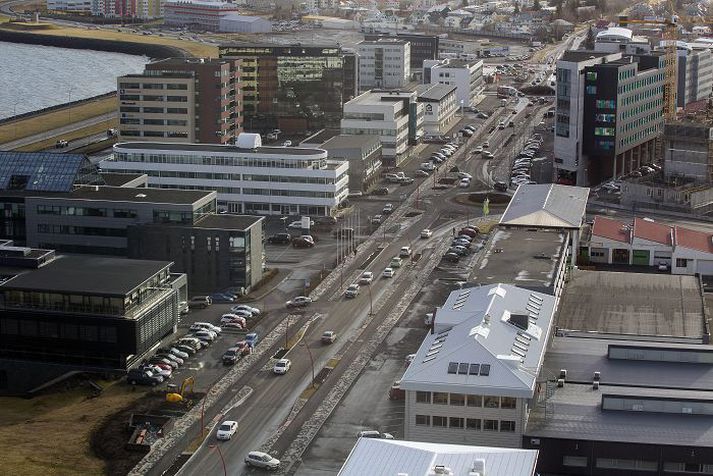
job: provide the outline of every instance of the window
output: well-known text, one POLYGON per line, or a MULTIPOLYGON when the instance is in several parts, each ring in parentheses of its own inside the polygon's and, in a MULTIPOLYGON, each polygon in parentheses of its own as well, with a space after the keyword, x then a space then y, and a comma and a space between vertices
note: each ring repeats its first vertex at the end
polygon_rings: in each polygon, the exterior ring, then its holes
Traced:
POLYGON ((615 134, 615 130, 614 128, 606 127, 595 127, 595 131, 594 132, 595 136, 614 136, 615 134))
POLYGON ((596 107, 599 109, 613 109, 617 106, 615 100, 596 100, 596 107))
POLYGON ((469 430, 481 431, 481 420, 479 419, 475 419, 470 418, 466 419, 466 428, 469 430))
POLYGON ((587 72, 586 75, 586 80, 589 81, 596 81, 597 79, 597 72, 587 72))
POLYGON ((686 463, 680 462, 664 462, 664 472, 682 472, 698 474, 713 474, 713 464, 686 463))
POLYGON ((515 409, 516 407, 516 399, 512 397, 501 397, 500 404, 501 404, 501 408, 506 409, 515 409))
POLYGON ((433 416, 432 419, 432 426, 435 427, 447 427, 447 417, 441 416, 433 416))
POLYGON ((415 424, 418 426, 430 426, 430 416, 428 415, 416 415, 415 420, 415 424))
POLYGON ((438 392, 434 392, 433 395, 433 404, 443 405, 447 405, 448 403, 448 394, 446 393, 438 392))
POLYGON ((658 468, 657 461, 649 461, 626 459, 596 458, 596 465, 597 468, 645 471, 656 472, 658 468))
POLYGON ((499 397, 495 396, 485 396, 484 399, 484 407, 487 408, 499 408, 499 397))
POLYGON ((588 94, 593 95, 597 94, 597 87, 592 85, 588 85, 585 89, 587 95, 588 94))
POLYGON ((423 403, 430 404, 431 402, 431 393, 429 392, 417 391, 416 394, 416 402, 419 403, 423 403))
POLYGON ((588 463, 587 457, 581 456, 563 456, 563 466, 578 467, 586 467, 588 463))
POLYGON ((465 404, 465 400, 466 396, 463 394, 450 394, 450 405, 455 406, 464 406, 465 404))
POLYGON ((500 431, 503 432, 515 432, 516 425, 516 421, 504 420, 500 422, 500 431))
POLYGON ((677 258, 676 261, 676 267, 687 267, 687 259, 679 258, 677 258))
POLYGON ((485 432, 486 431, 498 431, 498 428, 499 424, 498 420, 485 419, 483 424, 485 432))
POLYGON ((472 407, 482 407, 482 396, 480 395, 467 395, 467 406, 472 407))
POLYGON ((449 426, 450 428, 454 428, 463 429, 464 427, 464 418, 458 417, 450 417, 449 420, 449 426))

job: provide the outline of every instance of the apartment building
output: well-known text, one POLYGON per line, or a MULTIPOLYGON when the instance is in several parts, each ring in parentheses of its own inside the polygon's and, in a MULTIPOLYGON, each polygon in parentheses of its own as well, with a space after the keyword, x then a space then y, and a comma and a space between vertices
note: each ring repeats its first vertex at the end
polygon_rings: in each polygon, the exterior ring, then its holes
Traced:
POLYGON ((237 4, 218 1, 194 0, 172 0, 165 2, 164 7, 165 16, 164 21, 166 25, 185 27, 186 26, 203 29, 209 31, 219 31, 221 20, 224 16, 230 13, 240 13, 237 4))
POLYGON ((356 55, 345 51, 339 46, 316 46, 261 44, 232 44, 219 47, 219 58, 241 60, 245 122, 244 126, 250 131, 268 131, 278 127, 284 132, 318 130, 328 126, 336 126, 341 118, 343 104, 356 95, 356 55))
POLYGON ((358 62, 358 81, 359 91, 363 92, 373 89, 399 89, 405 87, 410 80, 410 43, 401 39, 387 38, 383 38, 373 41, 363 41, 357 44, 358 62))
POLYGON ((483 60, 476 61, 453 59, 446 59, 444 60, 428 60, 423 63, 423 80, 424 84, 442 84, 452 86, 456 86, 456 100, 458 104, 467 107, 475 106, 479 101, 485 87, 485 81, 483 75, 483 60))
POLYGON ((92 6, 94 2, 91 0, 46 0, 46 6, 47 10, 53 12, 62 12, 86 14, 91 14, 93 10, 92 6))
POLYGON ((684 43, 677 49, 678 55, 677 103, 678 107, 685 107, 687 104, 698 101, 708 99, 713 91, 713 54, 708 47, 694 49, 689 45, 684 43))
POLYGON ((448 131, 450 126, 456 118, 456 112, 458 109, 458 103, 456 99, 456 92, 457 88, 455 85, 435 84, 429 84, 425 85, 419 85, 416 90, 418 98, 418 102, 424 104, 424 133, 439 134, 448 131))
MULTIPOLYGON (((115 18, 119 17, 126 18, 132 18, 148 20, 164 17, 163 0, 91 0, 91 11, 92 15, 111 18, 115 18)), ((55 7, 65 4, 70 5, 73 1, 59 0, 48 0, 48 10, 51 2, 53 2, 55 7)), ((74 2, 75 6, 79 3, 74 2)))
POLYGON ((555 176, 560 182, 582 184, 598 183, 608 178, 625 175, 645 164, 655 161, 655 142, 658 135, 663 132, 664 53, 654 52, 649 55, 626 55, 584 51, 567 51, 557 63, 557 93, 555 132, 555 176))
POLYGON ((118 78, 119 102, 119 140, 178 142, 193 142, 222 144, 233 143, 242 129, 242 95, 240 77, 240 62, 235 60, 201 59, 182 59, 175 58, 148 64, 142 74, 125 75, 118 78))
POLYGON ((404 435, 406 440, 497 446, 515 448, 520 447, 530 411, 531 400, 542 390, 537 385, 537 379, 552 330, 556 299, 550 295, 503 283, 453 291, 442 306, 436 309, 431 332, 427 335, 401 380, 401 387, 406 392, 404 435))
POLYGON ((404 33, 398 32, 394 34, 383 33, 371 34, 368 33, 364 35, 365 41, 377 41, 384 38, 394 38, 409 42, 410 46, 410 68, 413 73, 422 69, 424 61, 437 59, 441 42, 444 40, 438 37, 440 36, 415 33, 404 33))
POLYGON ((377 90, 364 93, 345 104, 343 118, 341 122, 341 132, 345 135, 374 135, 380 138, 385 165, 398 166, 408 155, 408 146, 410 141, 415 141, 423 135, 424 104, 417 102, 416 92, 382 91, 377 90))
POLYGON ((230 213, 327 216, 333 215, 348 194, 348 162, 328 161, 326 150, 289 147, 262 147, 259 134, 241 133, 235 146, 222 145, 130 142, 115 144, 113 157, 100 163, 102 170, 125 173, 147 173, 150 186, 173 189, 217 191, 218 209, 230 213))

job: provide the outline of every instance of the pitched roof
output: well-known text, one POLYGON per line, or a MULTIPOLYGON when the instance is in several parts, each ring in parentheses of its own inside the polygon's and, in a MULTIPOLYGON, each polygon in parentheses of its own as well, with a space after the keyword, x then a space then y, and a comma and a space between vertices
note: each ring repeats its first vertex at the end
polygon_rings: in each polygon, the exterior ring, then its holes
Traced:
POLYGON ((475 446, 367 438, 359 438, 337 476, 394 476, 398 474, 406 474, 410 476, 432 476, 435 465, 442 465, 450 469, 454 475, 467 475, 473 468, 476 460, 484 460, 484 474, 491 476, 530 476, 534 474, 538 454, 537 450, 531 450, 475 446))
POLYGON ((501 225, 535 226, 549 228, 580 228, 586 209, 589 192, 589 188, 554 184, 522 184, 517 189, 500 221, 501 225))
POLYGON ((623 243, 630 243, 630 235, 629 231, 630 227, 627 223, 602 216, 595 216, 592 228, 592 236, 604 238, 623 243))
POLYGON ((676 247, 681 247, 708 253, 713 253, 713 235, 701 231, 675 226, 674 232, 675 236, 675 243, 676 247))
POLYGON ((555 301, 552 296, 509 285, 496 284, 453 291, 442 307, 437 309, 433 333, 427 335, 401 380, 401 388, 408 390, 419 390, 427 388, 433 391, 510 396, 528 398, 532 396, 536 377, 542 361, 551 324, 555 301))
POLYGON ((636 238, 640 238, 649 241, 667 245, 672 245, 672 227, 668 225, 655 222, 650 219, 635 218, 633 225, 633 236, 636 238))

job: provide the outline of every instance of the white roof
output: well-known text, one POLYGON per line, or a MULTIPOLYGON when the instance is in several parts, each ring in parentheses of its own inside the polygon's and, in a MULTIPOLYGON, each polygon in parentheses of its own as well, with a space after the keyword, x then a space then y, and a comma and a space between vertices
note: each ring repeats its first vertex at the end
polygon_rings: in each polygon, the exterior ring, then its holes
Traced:
POLYGON ((580 228, 586 209, 589 192, 589 188, 554 184, 522 184, 517 189, 500 221, 500 225, 508 225, 531 226, 549 228, 580 228))
POLYGON ((510 285, 496 284, 489 286, 461 289, 452 292, 442 307, 437 309, 432 332, 427 335, 401 380, 401 388, 408 390, 419 390, 520 397, 529 399, 533 394, 536 377, 539 372, 552 325, 555 301, 553 296, 510 285))
POLYGON ((597 41, 601 38, 620 38, 628 40, 631 40, 633 33, 631 29, 620 27, 611 27, 598 33, 596 37, 597 41))
POLYGON ((453 475, 467 475, 473 468, 477 460, 484 460, 479 463, 484 465, 484 474, 488 476, 533 476, 538 456, 538 450, 531 450, 446 444, 367 438, 359 438, 337 476, 396 476, 401 473, 410 476, 432 476, 435 465, 443 465, 451 469, 453 475))

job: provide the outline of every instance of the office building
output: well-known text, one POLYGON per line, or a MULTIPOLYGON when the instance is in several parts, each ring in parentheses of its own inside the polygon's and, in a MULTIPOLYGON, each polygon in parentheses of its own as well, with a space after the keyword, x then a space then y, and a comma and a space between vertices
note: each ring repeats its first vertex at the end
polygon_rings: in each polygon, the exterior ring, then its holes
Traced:
POLYGON ((220 145, 128 142, 115 144, 113 158, 101 162, 102 170, 125 173, 147 173, 151 187, 191 190, 217 190, 218 209, 229 213, 328 216, 333 215, 338 207, 348 194, 348 162, 328 162, 326 150, 289 147, 261 147, 260 135, 243 133, 239 136, 236 146, 220 145))
POLYGON ((713 91, 713 54, 708 47, 695 49, 688 44, 680 42, 677 51, 678 68, 677 89, 677 107, 684 107, 688 104, 694 102, 708 99, 713 91))
POLYGON ((382 152, 385 164, 391 166, 397 166, 408 156, 409 148, 409 142, 415 142, 423 135, 424 103, 418 103, 416 93, 412 92, 388 91, 380 91, 376 90, 364 93, 345 104, 343 117, 341 121, 341 132, 345 135, 373 135, 379 137, 382 145, 382 152))
POLYGON ((557 63, 557 95, 555 129, 555 172, 557 180, 563 183, 581 184, 598 183, 608 178, 625 175, 645 164, 655 162, 656 139, 663 131, 664 54, 656 51, 650 55, 624 56, 619 53, 607 53, 584 51, 567 51, 557 63))
POLYGON ((220 58, 241 60, 245 122, 244 127, 249 131, 268 131, 277 128, 287 133, 321 129, 328 125, 336 126, 341 118, 343 104, 356 95, 356 54, 344 52, 340 46, 303 46, 299 45, 283 46, 271 44, 238 44, 219 46, 220 58))
POLYGON ((410 43, 404 40, 389 38, 384 38, 373 41, 363 41, 357 44, 358 62, 358 81, 359 91, 363 92, 373 89, 399 89, 405 87, 410 80, 410 43))
POLYGON ((381 176, 382 158, 382 147, 379 137, 371 135, 338 135, 322 143, 319 148, 327 151, 329 159, 334 160, 347 161, 349 165, 349 188, 350 192, 362 191, 367 192, 377 184, 381 176))
POLYGON ((538 391, 537 379, 554 324, 553 319, 556 303, 554 296, 504 284, 490 285, 453 291, 442 306, 435 310, 432 327, 401 379, 400 387, 406 392, 404 437, 408 440, 520 448, 530 410, 531 401, 538 391))
POLYGON ((412 73, 421 70, 425 60, 434 60, 438 58, 440 44, 443 40, 436 35, 430 35, 415 33, 400 33, 392 34, 384 33, 372 34, 368 33, 364 36, 366 41, 377 41, 384 38, 394 38, 406 41, 410 44, 410 68, 412 73))
POLYGON ((485 87, 485 83, 483 75, 483 64, 482 60, 470 60, 446 59, 444 60, 429 60, 424 62, 423 69, 423 80, 424 84, 440 84, 456 86, 456 98, 458 106, 470 107, 475 106, 480 100, 485 87))
POLYGON ((417 101, 424 104, 424 133, 437 134, 447 132, 455 119, 458 108, 458 103, 456 99, 456 92, 457 88, 455 85, 435 84, 428 84, 424 85, 420 85, 415 89, 418 97, 417 101))
POLYGON ((370 438, 359 438, 337 476, 361 476, 365 475, 382 476, 406 475, 411 476, 459 475, 498 476, 535 476, 535 470, 538 454, 536 450, 528 450, 410 441, 370 438))
POLYGON ((172 26, 199 28, 208 31, 219 31, 221 20, 224 16, 230 13, 240 13, 237 4, 218 1, 192 0, 171 0, 164 3, 165 24, 172 26))
POLYGON ((203 216, 191 224, 183 224, 176 222, 159 223, 155 222, 135 225, 128 228, 128 257, 140 259, 169 259, 174 262, 173 271, 187 273, 189 279, 191 294, 210 293, 220 290, 229 290, 242 294, 248 293, 262 279, 264 266, 263 231, 264 217, 223 214, 212 214, 203 216))
POLYGON ((49 381, 77 371, 98 372, 124 371, 140 362, 163 338, 176 331, 179 318, 179 302, 186 300, 186 275, 172 273, 170 262, 79 256, 56 256, 54 251, 19 247, 6 243, 0 247, 0 265, 4 277, 0 287, 0 388, 3 393, 23 393, 49 381))
POLYGON ((201 59, 169 59, 148 64, 143 73, 118 77, 120 127, 119 140, 178 142, 193 142, 222 144, 233 143, 242 128, 242 96, 240 76, 240 62, 235 60, 201 59))
POLYGON ((60 12, 84 14, 91 14, 93 2, 92 0, 46 0, 46 9, 51 12, 60 12))

